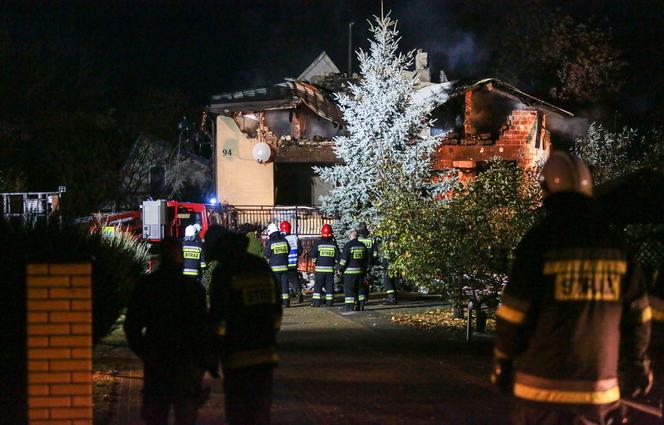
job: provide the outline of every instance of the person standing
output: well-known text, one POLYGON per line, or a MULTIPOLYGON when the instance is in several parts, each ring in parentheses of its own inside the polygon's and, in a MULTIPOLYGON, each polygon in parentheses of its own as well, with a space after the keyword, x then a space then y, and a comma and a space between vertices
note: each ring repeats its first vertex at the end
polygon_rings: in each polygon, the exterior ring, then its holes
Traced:
POLYGON ((207 266, 202 241, 197 235, 197 233, 195 225, 188 225, 185 229, 185 234, 182 247, 184 260, 183 275, 196 279, 196 281, 201 282, 204 270, 207 266))
POLYGON ((399 286, 400 277, 391 277, 388 272, 389 264, 387 258, 383 257, 382 261, 383 273, 383 281, 382 283, 387 295, 387 298, 384 303, 386 305, 398 305, 398 296, 399 286))
POLYGON ((206 235, 206 248, 211 258, 219 261, 220 267, 215 268, 210 285, 210 322, 217 331, 217 346, 219 351, 224 380, 226 424, 235 425, 268 425, 270 421, 270 410, 272 398, 273 371, 278 362, 276 336, 281 326, 282 312, 277 282, 269 267, 259 258, 247 252, 248 240, 244 234, 235 233, 217 226, 212 226, 206 235))
POLYGON ((630 259, 623 238, 593 212, 591 175, 585 164, 579 159, 565 152, 553 150, 540 175, 547 216, 527 233, 517 248, 515 261, 497 312, 497 338, 495 346, 495 364, 491 379, 503 392, 511 392, 517 399, 512 423, 519 425, 580 424, 606 424, 622 395, 635 397, 647 394, 652 386, 652 372, 646 352, 650 335, 651 312, 640 268, 630 259), (621 389, 618 379, 618 358, 625 366, 625 378, 621 389))
POLYGON ((313 296, 312 307, 321 307, 321 291, 325 287, 325 305, 332 307, 334 302, 334 281, 335 267, 340 255, 338 246, 333 238, 331 225, 327 224, 323 224, 321 231, 321 238, 316 240, 311 250, 311 258, 315 265, 315 282, 313 296))
POLYGON ((280 230, 282 235, 287 240, 289 245, 288 264, 288 277, 291 287, 296 294, 299 294, 299 302, 303 302, 303 295, 298 272, 298 259, 302 252, 302 245, 300 240, 297 235, 291 234, 291 224, 287 221, 282 221, 280 224, 280 230))
POLYGON ((367 265, 365 276, 361 283, 361 290, 359 296, 360 305, 364 305, 368 300, 372 281, 372 277, 371 273, 373 268, 377 263, 378 259, 378 248, 376 239, 370 236, 365 222, 360 222, 356 228, 358 235, 358 241, 362 243, 366 246, 368 254, 367 265))
POLYGON ((345 296, 345 302, 342 311, 347 312, 352 312, 356 308, 361 311, 364 310, 366 296, 364 292, 365 290, 362 284, 366 274, 369 253, 365 245, 358 241, 358 231, 352 230, 349 235, 349 241, 344 245, 339 263, 340 269, 343 276, 343 280, 345 296), (360 300, 359 301, 356 306, 356 300, 360 300))
POLYGON ((290 307, 290 297, 288 271, 288 262, 290 247, 288 241, 283 237, 274 223, 270 223, 267 228, 268 238, 266 245, 263 252, 264 256, 267 260, 276 279, 280 286, 281 290, 282 303, 283 307, 290 307))
POLYGON ((166 425, 169 412, 172 406, 177 425, 194 425, 199 407, 205 402, 206 394, 202 387, 202 379, 205 369, 212 368, 213 363, 211 339, 208 326, 205 293, 202 287, 183 275, 182 245, 176 238, 165 238, 159 245, 161 262, 158 269, 141 280, 135 288, 128 306, 123 327, 130 349, 143 361, 144 375, 142 417, 148 425, 166 425))

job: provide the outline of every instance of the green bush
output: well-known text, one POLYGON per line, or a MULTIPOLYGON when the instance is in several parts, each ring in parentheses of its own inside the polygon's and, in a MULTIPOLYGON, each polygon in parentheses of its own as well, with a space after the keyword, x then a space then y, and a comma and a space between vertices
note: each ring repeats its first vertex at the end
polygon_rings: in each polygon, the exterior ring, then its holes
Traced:
POLYGON ((497 159, 488 162, 488 168, 474 180, 457 190, 453 197, 437 200, 428 198, 417 193, 404 192, 392 194, 381 207, 387 213, 377 229, 377 233, 383 240, 382 251, 390 261, 389 270, 392 275, 398 274, 424 288, 444 295, 451 300, 458 301, 463 290, 481 292, 498 292, 504 282, 515 248, 522 237, 535 220, 536 210, 540 203, 540 193, 534 170, 525 171, 510 163, 497 159))
POLYGON ((119 317, 122 308, 126 306, 130 294, 135 284, 143 275, 147 267, 149 256, 145 243, 133 239, 128 235, 118 233, 111 236, 103 236, 99 233, 91 233, 80 226, 36 223, 32 225, 26 225, 16 222, 9 223, 0 220, 3 250, 0 254, 0 264, 6 264, 4 272, 21 280, 26 262, 91 262, 93 266, 93 337, 95 342, 107 335, 119 317))

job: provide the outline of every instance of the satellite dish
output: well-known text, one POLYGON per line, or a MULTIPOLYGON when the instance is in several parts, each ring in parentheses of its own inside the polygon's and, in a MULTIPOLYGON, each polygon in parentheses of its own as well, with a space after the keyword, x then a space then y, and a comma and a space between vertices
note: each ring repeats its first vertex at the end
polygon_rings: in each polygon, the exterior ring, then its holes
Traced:
POLYGON ((270 147, 267 143, 263 142, 258 142, 260 143, 255 144, 252 150, 252 155, 254 159, 259 163, 264 163, 269 161, 272 155, 272 152, 270 147))

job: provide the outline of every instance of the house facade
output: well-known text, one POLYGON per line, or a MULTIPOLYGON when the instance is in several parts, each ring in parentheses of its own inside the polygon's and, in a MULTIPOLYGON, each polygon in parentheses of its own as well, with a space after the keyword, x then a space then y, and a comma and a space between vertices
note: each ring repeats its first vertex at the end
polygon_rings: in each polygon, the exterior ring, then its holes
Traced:
MULTIPOLYGON (((298 77, 270 87, 240 91, 212 96, 208 110, 216 116, 215 176, 218 200, 233 205, 255 206, 320 205, 320 199, 330 188, 313 173, 312 166, 330 166, 337 162, 333 149, 333 138, 344 131, 343 117, 334 100, 334 93, 345 90, 345 78, 324 52, 298 77), (269 159, 262 158, 269 150, 269 159)), ((462 82, 449 82, 441 72, 441 82, 432 83, 425 52, 418 51, 414 70, 407 76, 418 80, 414 101, 419 102, 432 102, 430 132, 442 140, 432 160, 436 170, 457 169, 463 181, 472 178, 480 172, 488 159, 497 156, 523 167, 532 167, 545 160, 552 146, 552 135, 564 128, 567 121, 573 119, 572 114, 527 94, 508 84, 496 79, 462 82)))

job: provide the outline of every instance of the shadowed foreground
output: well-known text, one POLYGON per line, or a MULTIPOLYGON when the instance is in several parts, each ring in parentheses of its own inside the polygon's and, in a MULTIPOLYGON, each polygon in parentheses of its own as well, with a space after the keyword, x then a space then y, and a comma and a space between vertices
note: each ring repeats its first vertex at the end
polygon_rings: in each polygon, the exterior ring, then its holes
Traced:
MULTIPOLYGON (((284 324, 279 338, 281 362, 275 373, 275 384, 272 414, 274 424, 382 424, 444 424, 459 425, 508 424, 510 400, 496 392, 488 382, 490 367, 492 342, 482 337, 468 344, 461 340, 430 334, 392 323, 390 313, 421 310, 432 304, 424 301, 413 301, 407 304, 391 308, 370 303, 368 312, 341 316, 336 308, 312 308, 297 304, 284 312, 284 324)), ((140 390, 142 383, 140 363, 122 345, 105 353, 104 363, 116 361, 119 377, 118 400, 112 407, 110 423, 118 425, 140 424, 140 390)), ((203 425, 220 424, 223 417, 223 397, 220 381, 205 380, 213 389, 211 400, 201 409, 199 423, 203 425)))

